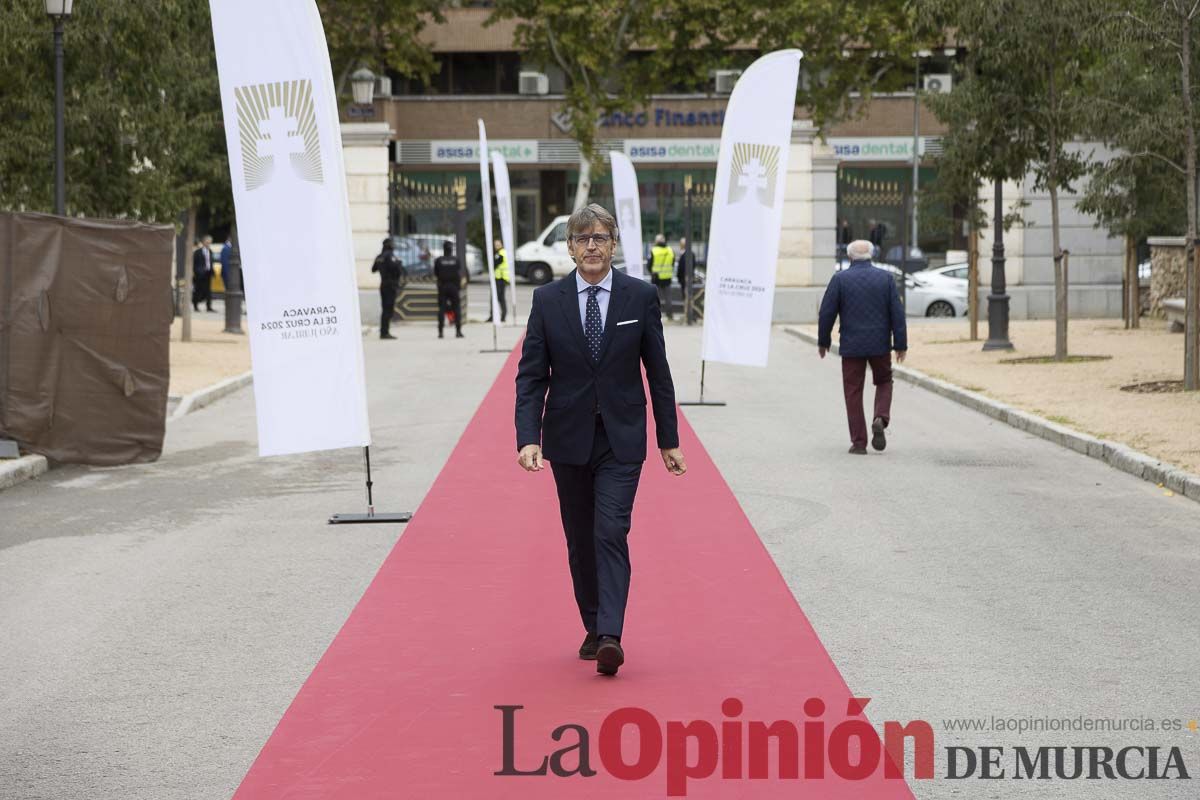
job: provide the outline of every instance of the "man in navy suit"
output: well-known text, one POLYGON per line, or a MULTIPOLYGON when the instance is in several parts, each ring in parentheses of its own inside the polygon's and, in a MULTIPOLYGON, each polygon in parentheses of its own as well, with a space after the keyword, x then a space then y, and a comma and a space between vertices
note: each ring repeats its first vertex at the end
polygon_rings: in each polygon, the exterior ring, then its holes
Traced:
POLYGON ((839 352, 842 359, 843 387, 851 440, 850 454, 866 454, 867 430, 863 408, 863 396, 866 368, 870 366, 876 389, 871 443, 874 449, 881 451, 886 447, 885 429, 889 426, 893 383, 890 352, 895 349, 899 363, 904 361, 907 348, 905 312, 891 274, 872 265, 871 256, 874 248, 870 241, 858 240, 848 244, 847 251, 852 263, 847 269, 834 274, 827 287, 819 311, 818 345, 820 358, 824 358, 831 345, 831 336, 835 318, 841 318, 839 352))
POLYGON ((577 267, 569 276, 535 290, 516 380, 516 435, 520 466, 537 473, 549 460, 556 484, 576 601, 586 634, 578 656, 596 661, 599 674, 614 675, 625 660, 621 640, 631 575, 627 538, 642 465, 646 457, 646 399, 641 368, 644 363, 661 456, 667 471, 682 476, 687 468, 679 445, 673 384, 666 355, 658 294, 652 285, 611 270, 611 260, 620 236, 614 216, 596 203, 574 212, 567 223, 568 250, 577 267))

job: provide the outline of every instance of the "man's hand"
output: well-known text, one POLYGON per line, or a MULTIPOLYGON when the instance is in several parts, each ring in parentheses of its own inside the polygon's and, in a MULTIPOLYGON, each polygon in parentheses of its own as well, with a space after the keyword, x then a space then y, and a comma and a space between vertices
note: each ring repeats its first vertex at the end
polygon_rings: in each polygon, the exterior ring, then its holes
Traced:
POLYGON ((896 351, 897 362, 902 364, 905 360, 907 351, 896 351))
POLYGON ((819 347, 818 350, 820 359, 824 359, 827 353, 827 348, 823 347, 819 347))
POLYGON ((523 446, 519 454, 518 462, 523 469, 530 472, 534 472, 542 470, 545 465, 542 454, 541 446, 534 444, 523 446))
POLYGON ((687 469, 682 451, 677 447, 675 448, 669 448, 660 450, 666 469, 674 475, 680 476, 686 473, 687 469))

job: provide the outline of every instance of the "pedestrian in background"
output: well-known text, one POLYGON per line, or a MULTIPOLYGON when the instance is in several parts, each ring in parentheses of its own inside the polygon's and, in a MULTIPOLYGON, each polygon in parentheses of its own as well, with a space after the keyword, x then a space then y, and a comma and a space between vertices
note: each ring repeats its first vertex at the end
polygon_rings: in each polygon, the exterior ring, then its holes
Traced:
POLYGON ((458 259, 453 255, 454 245, 451 241, 446 241, 443 246, 444 254, 434 261, 434 275, 437 283, 438 309, 438 338, 444 338, 444 325, 445 317, 448 312, 452 313, 456 331, 456 338, 463 338, 460 288, 464 279, 463 269, 458 259))
POLYGON ((847 219, 842 219, 839 230, 838 239, 838 246, 839 256, 844 256, 846 253, 846 249, 853 240, 852 230, 847 219))
MULTIPOLYGON (((493 244, 494 250, 494 269, 497 298, 501 316, 501 322, 505 322, 507 313, 506 296, 510 280, 510 270, 506 252, 500 240, 494 240, 493 244)), ((494 320, 494 310, 488 319, 489 323, 494 320)))
POLYGON ((670 291, 675 262, 675 254, 666 243, 666 236, 660 232, 656 236, 647 265, 658 293, 660 305, 669 319, 673 319, 670 291))
POLYGON ((401 260, 395 253, 393 240, 389 237, 383 240, 381 253, 376 257, 371 270, 380 274, 381 317, 380 326, 380 340, 391 340, 397 338, 390 334, 390 324, 395 311, 395 306, 401 280, 404 270, 401 260))
POLYGON ((870 365, 875 391, 871 445, 880 452, 886 447, 885 429, 889 426, 893 384, 890 352, 895 349, 899 363, 905 361, 907 346, 905 313, 892 274, 873 266, 871 259, 873 243, 857 239, 847 247, 851 263, 847 269, 835 273, 830 280, 820 306, 818 334, 819 355, 823 359, 831 346, 832 330, 835 320, 841 318, 839 351, 842 361, 843 386, 851 443, 850 454, 866 454, 867 430, 863 408, 863 398, 866 368, 870 365))
POLYGON ((882 254, 884 245, 887 235, 887 229, 885 224, 872 219, 870 225, 868 236, 870 243, 873 245, 872 258, 877 258, 882 254))
POLYGON ((695 254, 688 246, 688 241, 686 237, 681 237, 679 241, 679 254, 676 263, 676 277, 684 300, 685 314, 688 307, 687 292, 687 287, 688 276, 694 272, 695 254))
POLYGON ((207 235, 200 240, 193 256, 193 287, 192 302, 194 310, 198 313, 200 302, 205 302, 207 312, 213 312, 211 283, 213 274, 213 265, 211 249, 212 237, 207 235))

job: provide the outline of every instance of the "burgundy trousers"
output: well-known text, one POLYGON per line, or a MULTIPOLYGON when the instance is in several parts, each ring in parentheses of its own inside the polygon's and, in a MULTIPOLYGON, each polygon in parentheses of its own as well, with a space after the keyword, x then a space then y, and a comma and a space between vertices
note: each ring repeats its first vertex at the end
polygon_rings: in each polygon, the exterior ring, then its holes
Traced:
POLYGON ((869 363, 875 387, 874 410, 873 417, 881 417, 886 427, 889 421, 893 387, 893 379, 890 353, 878 356, 866 357, 841 357, 844 394, 851 441, 853 446, 866 448, 868 438, 868 429, 863 410, 863 399, 866 369, 869 363))

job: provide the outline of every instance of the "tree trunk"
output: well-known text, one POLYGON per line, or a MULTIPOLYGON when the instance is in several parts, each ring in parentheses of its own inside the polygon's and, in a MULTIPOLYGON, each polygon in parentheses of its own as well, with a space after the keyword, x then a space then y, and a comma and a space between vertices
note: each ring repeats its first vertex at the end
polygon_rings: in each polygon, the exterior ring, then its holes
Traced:
MULTIPOLYGON (((1060 220, 1058 190, 1056 171, 1058 166, 1057 151, 1058 144, 1055 126, 1051 124, 1050 131, 1048 171, 1050 175, 1049 188, 1052 223, 1052 250, 1054 262, 1055 288, 1055 361, 1064 361, 1067 356, 1067 287, 1060 236, 1060 220)), ((1051 82, 1051 97, 1053 101, 1054 94, 1052 77, 1051 82)))
POLYGON ((590 178, 591 168, 591 161, 585 156, 581 156, 578 185, 573 205, 573 211, 577 211, 587 205, 590 193, 591 182, 590 178))
POLYGON ((979 305, 978 300, 979 284, 978 263, 979 249, 979 234, 972 224, 969 229, 968 242, 968 311, 969 319, 970 341, 978 341, 979 305))
POLYGON ((1131 329, 1136 329, 1140 327, 1140 314, 1141 310, 1140 289, 1136 252, 1136 242, 1132 236, 1126 234, 1126 285, 1127 289, 1125 306, 1126 328, 1131 329))
POLYGON ((1186 14, 1181 14, 1182 33, 1181 74, 1183 107, 1185 112, 1187 225, 1186 303, 1184 387, 1191 392, 1200 388, 1200 362, 1198 348, 1200 344, 1197 315, 1198 290, 1197 260, 1194 256, 1194 244, 1197 238, 1196 155, 1196 135, 1190 69, 1192 60, 1191 21, 1186 14))

